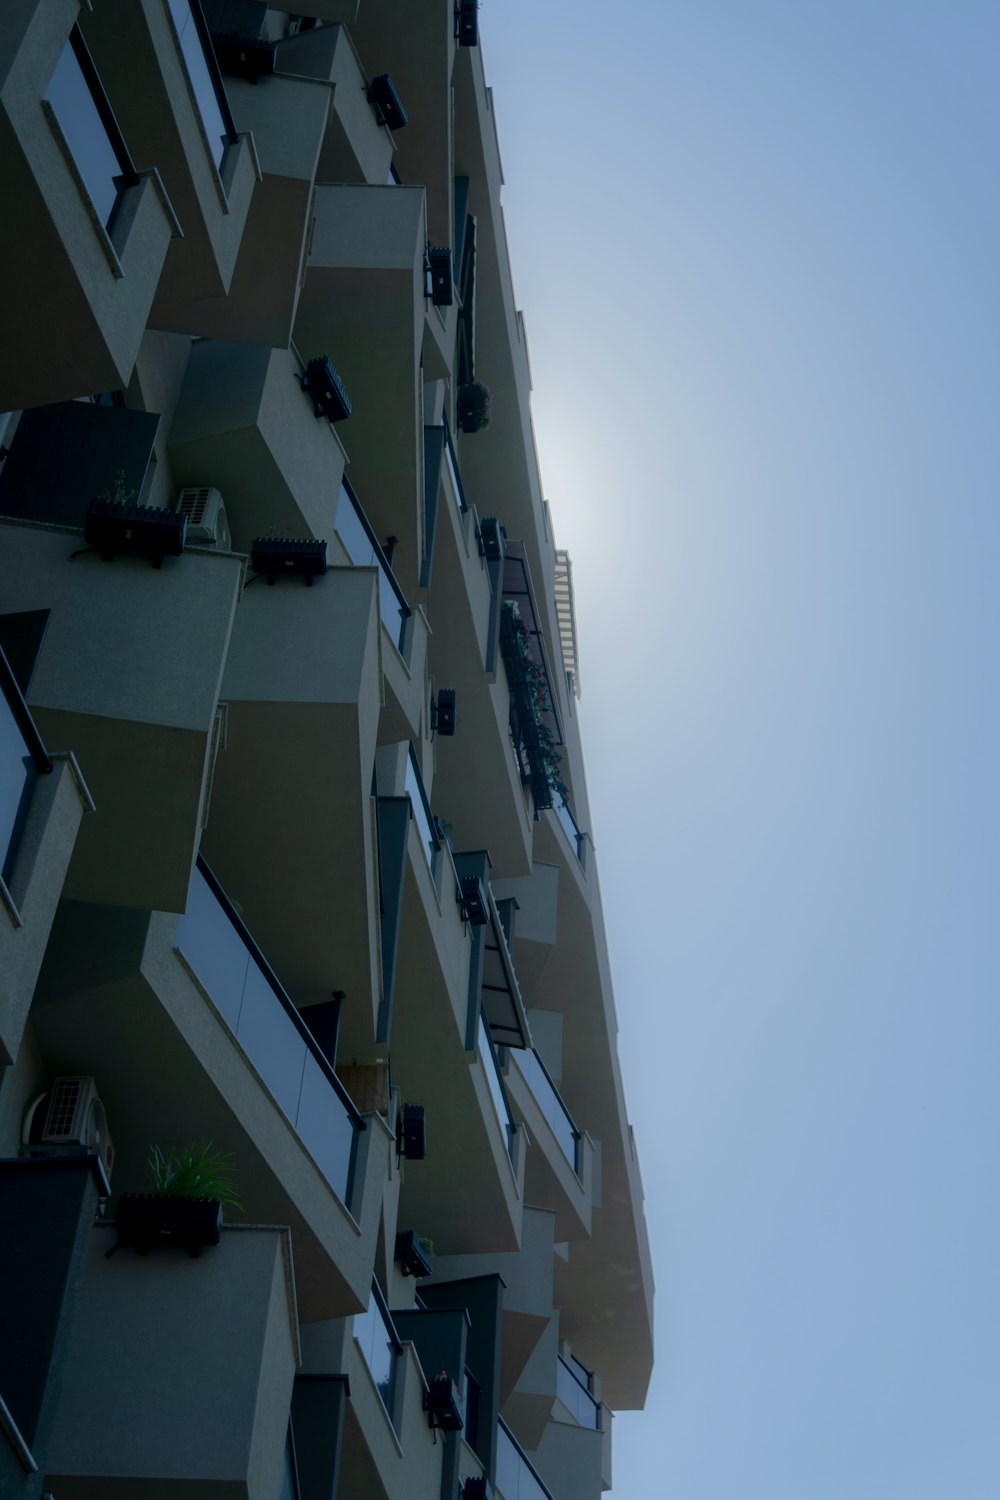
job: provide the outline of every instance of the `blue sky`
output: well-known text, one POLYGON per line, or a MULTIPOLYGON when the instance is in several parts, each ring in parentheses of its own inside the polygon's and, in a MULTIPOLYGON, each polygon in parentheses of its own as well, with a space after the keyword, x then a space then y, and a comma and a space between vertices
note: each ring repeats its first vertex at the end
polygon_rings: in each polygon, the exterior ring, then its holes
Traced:
POLYGON ((996 871, 1000 834, 998 699, 1000 398, 1000 5, 885 0, 634 3, 626 8, 484 0, 480 28, 498 116, 515 287, 528 324, 539 451, 558 539, 574 556, 589 784, 620 1018, 623 1068, 640 1150, 657 1282, 657 1366, 646 1413, 615 1423, 615 1492, 694 1500, 990 1500, 1000 1492, 1000 948, 996 871))

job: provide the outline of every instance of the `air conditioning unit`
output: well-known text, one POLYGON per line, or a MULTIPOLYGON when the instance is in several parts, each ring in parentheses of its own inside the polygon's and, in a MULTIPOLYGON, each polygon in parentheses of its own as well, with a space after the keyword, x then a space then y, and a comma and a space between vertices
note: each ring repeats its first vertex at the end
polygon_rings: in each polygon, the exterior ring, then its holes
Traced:
POLYGON ((88 1076, 66 1076, 55 1079, 49 1091, 36 1097, 27 1108, 22 1127, 22 1155, 39 1155, 76 1154, 99 1157, 109 1179, 115 1154, 108 1130, 105 1110, 97 1091, 95 1080, 88 1076))
POLYGON ((231 536, 223 499, 220 492, 216 488, 191 486, 181 489, 177 497, 175 509, 187 517, 187 541, 213 546, 226 551, 230 550, 231 536))

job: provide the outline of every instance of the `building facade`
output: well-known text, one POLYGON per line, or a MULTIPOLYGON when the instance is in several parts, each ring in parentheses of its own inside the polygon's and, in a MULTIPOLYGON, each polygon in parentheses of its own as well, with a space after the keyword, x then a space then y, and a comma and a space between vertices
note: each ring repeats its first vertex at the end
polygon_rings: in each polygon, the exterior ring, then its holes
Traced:
POLYGON ((615 1015, 577 720, 579 671, 570 561, 557 547, 534 452, 525 325, 514 303, 501 206, 502 172, 474 2, 448 0, 312 0, 308 17, 246 0, 7 0, 0 9, 4 320, 0 383, 0 1494, 23 1500, 158 1500, 242 1495, 257 1500, 588 1500, 610 1487, 612 1413, 642 1406, 652 1365, 652 1281, 637 1159, 618 1070, 615 1015))

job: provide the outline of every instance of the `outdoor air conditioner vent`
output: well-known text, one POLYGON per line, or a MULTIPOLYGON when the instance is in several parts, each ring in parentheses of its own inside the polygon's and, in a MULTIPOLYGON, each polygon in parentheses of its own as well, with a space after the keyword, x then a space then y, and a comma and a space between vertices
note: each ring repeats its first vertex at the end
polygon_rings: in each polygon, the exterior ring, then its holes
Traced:
POLYGON ((221 493, 216 488, 190 486, 180 490, 174 508, 187 518, 187 541, 214 546, 224 551, 230 550, 231 536, 226 511, 221 493))
POLYGON ((109 1179, 115 1154, 107 1126, 106 1113, 92 1076, 63 1076, 55 1079, 49 1091, 36 1097, 26 1110, 22 1130, 22 1155, 77 1154, 98 1157, 109 1179))

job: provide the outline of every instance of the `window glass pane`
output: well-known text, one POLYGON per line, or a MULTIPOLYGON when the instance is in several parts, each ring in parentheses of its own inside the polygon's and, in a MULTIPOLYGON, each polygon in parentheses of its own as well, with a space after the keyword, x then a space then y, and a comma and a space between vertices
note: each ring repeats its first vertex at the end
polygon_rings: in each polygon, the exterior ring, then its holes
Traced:
POLYGON ((70 41, 67 41, 46 92, 46 98, 51 105, 89 195, 102 222, 107 225, 119 193, 113 178, 120 174, 120 166, 70 41))
POLYGON ((205 55, 200 35, 188 0, 167 0, 179 39, 181 51, 190 76, 197 104, 216 164, 220 166, 228 143, 228 132, 220 107, 214 83, 205 55))

